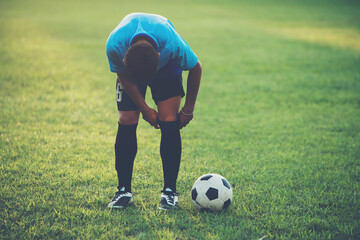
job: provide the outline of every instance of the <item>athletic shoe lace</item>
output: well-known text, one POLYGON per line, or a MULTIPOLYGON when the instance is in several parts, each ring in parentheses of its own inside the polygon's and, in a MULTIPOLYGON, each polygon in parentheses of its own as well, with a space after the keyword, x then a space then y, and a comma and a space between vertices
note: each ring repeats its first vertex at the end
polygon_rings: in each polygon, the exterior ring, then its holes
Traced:
POLYGON ((128 192, 121 191, 117 191, 115 194, 115 195, 112 200, 113 201, 114 201, 122 197, 123 196, 129 195, 128 194, 128 192))
POLYGON ((162 193, 163 193, 166 200, 169 204, 174 205, 175 203, 175 196, 178 196, 179 194, 173 192, 167 191, 162 191, 162 193))

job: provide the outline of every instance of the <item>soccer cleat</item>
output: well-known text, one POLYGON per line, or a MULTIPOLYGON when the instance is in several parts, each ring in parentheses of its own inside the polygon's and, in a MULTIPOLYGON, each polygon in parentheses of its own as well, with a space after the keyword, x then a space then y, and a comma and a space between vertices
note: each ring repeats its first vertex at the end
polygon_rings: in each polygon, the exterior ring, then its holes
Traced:
POLYGON ((127 207, 129 204, 133 202, 132 193, 130 192, 125 192, 125 188, 124 187, 115 193, 115 195, 111 201, 108 205, 109 208, 116 208, 121 209, 127 207))
POLYGON ((161 210, 166 210, 177 209, 178 205, 178 194, 172 191, 170 188, 166 188, 165 191, 160 191, 162 192, 161 196, 161 200, 158 208, 161 210))

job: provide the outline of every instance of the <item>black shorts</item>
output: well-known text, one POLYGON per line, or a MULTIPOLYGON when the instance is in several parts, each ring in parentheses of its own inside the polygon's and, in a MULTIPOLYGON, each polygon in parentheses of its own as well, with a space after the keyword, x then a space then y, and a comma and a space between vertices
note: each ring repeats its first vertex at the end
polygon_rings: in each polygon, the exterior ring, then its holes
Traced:
MULTIPOLYGON (((148 85, 151 90, 153 100, 157 105, 157 102, 166 100, 172 97, 179 96, 184 97, 185 94, 182 83, 182 76, 180 71, 180 74, 175 75, 171 76, 157 75, 148 85)), ((135 104, 123 89, 119 81, 117 79, 116 84, 116 91, 117 107, 119 111, 124 111, 139 110, 135 104)), ((145 97, 147 86, 146 84, 142 85, 138 85, 138 88, 143 97, 145 97)))

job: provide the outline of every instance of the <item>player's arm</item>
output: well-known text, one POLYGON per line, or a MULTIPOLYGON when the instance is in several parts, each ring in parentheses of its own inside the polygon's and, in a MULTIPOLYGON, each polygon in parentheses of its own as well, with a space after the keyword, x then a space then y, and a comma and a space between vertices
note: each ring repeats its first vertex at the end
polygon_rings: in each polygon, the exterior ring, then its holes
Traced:
POLYGON ((159 127, 157 121, 158 115, 156 111, 148 106, 145 101, 138 88, 130 79, 130 77, 125 71, 121 73, 117 73, 118 79, 120 82, 126 93, 127 93, 138 108, 142 114, 145 121, 146 120, 151 125, 158 129, 159 127))
POLYGON ((184 105, 180 112, 179 116, 180 122, 180 128, 181 128, 187 125, 192 119, 196 101, 200 85, 201 78, 202 72, 202 67, 200 61, 198 61, 196 65, 191 69, 189 71, 187 82, 187 88, 185 104, 184 105))

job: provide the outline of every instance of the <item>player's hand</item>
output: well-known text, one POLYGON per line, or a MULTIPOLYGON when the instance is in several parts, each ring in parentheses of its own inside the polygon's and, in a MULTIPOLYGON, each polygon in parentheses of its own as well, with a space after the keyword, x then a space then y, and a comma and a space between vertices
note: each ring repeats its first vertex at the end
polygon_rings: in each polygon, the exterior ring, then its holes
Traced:
POLYGON ((182 109, 179 113, 180 129, 181 129, 187 125, 193 118, 193 113, 188 113, 186 112, 182 109))
POLYGON ((158 124, 158 114, 154 109, 150 108, 149 108, 142 112, 143 119, 149 123, 152 126, 156 129, 158 129, 160 128, 158 124))

